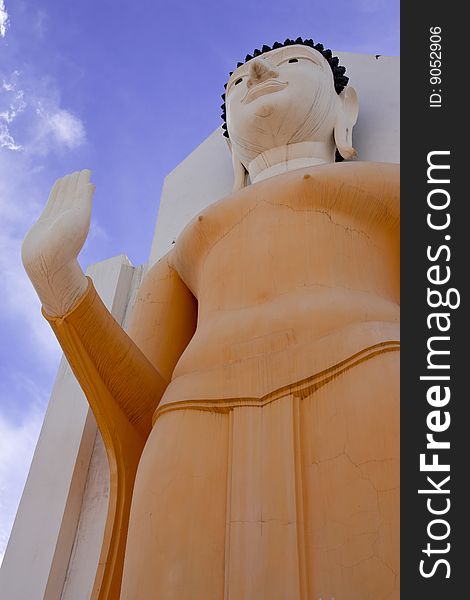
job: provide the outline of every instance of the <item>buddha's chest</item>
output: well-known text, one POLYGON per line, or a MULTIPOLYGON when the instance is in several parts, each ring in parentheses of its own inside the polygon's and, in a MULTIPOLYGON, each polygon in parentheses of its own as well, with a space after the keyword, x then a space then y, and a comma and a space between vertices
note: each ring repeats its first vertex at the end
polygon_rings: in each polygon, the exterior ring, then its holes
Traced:
POLYGON ((341 285, 363 289, 368 287, 371 280, 382 285, 398 262, 398 230, 391 221, 390 199, 340 181, 316 182, 300 173, 286 181, 280 178, 276 187, 274 178, 269 186, 254 186, 213 205, 198 215, 177 242, 175 267, 198 298, 204 293, 222 287, 227 295, 270 296, 285 293, 302 286, 320 285, 324 286, 341 285))

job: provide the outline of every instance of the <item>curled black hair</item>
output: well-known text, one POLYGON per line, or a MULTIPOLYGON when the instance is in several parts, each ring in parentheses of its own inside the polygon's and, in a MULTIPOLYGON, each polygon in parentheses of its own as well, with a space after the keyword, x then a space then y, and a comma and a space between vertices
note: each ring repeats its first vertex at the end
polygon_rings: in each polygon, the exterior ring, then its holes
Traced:
MULTIPOLYGON (((295 40, 287 39, 282 43, 276 42, 271 46, 263 45, 261 50, 255 49, 252 55, 246 55, 244 62, 237 62, 237 68, 248 62, 254 58, 271 51, 282 47, 286 47, 292 45, 303 45, 311 47, 321 53, 330 66, 333 73, 335 90, 339 95, 350 80, 345 74, 346 68, 339 65, 339 61, 338 57, 332 55, 332 51, 324 48, 323 44, 319 43, 315 44, 312 39, 303 39, 299 37, 295 40)), ((221 106, 222 112, 221 116, 223 120, 223 135, 228 138, 229 137, 226 120, 226 114, 225 93, 221 96, 224 102, 221 106)), ((225 83, 225 88, 228 86, 225 83)), ((232 71, 229 76, 234 72, 232 71)))

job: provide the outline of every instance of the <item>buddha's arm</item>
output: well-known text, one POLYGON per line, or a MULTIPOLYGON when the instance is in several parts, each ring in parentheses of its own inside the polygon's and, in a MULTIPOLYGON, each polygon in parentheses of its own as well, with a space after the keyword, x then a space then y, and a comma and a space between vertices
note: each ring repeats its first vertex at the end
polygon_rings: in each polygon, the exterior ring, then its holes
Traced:
POLYGON ((170 379, 173 368, 192 336, 195 329, 197 312, 195 299, 165 257, 155 265, 147 275, 141 287, 133 314, 129 335, 115 321, 100 299, 90 279, 86 293, 64 317, 51 317, 44 311, 93 410, 107 450, 110 472, 110 492, 108 513, 100 559, 91 600, 113 600, 119 597, 129 517, 135 476, 145 441, 150 431, 152 415, 170 379))
POLYGON ((173 371, 179 359, 195 332, 197 320, 197 301, 177 272, 171 265, 171 252, 153 266, 147 275, 140 289, 133 311, 128 333, 149 361, 158 371, 167 384, 171 379, 173 371))
POLYGON ((106 411, 105 420, 127 421, 145 438, 150 432, 152 415, 168 383, 177 360, 191 338, 195 328, 196 316, 196 304, 194 298, 177 274, 169 265, 166 256, 146 276, 138 295, 128 336, 113 318, 102 302, 90 279, 86 292, 72 310, 63 317, 50 317, 43 311, 44 315, 50 323, 78 380, 84 391, 95 413, 106 411))

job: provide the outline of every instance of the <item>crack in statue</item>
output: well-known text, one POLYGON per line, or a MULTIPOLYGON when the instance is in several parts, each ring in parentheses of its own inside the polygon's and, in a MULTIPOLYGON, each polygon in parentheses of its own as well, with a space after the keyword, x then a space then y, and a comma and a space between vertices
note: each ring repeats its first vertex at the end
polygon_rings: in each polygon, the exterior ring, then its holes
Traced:
POLYGON ((353 158, 352 131, 358 115, 358 99, 336 58, 321 46, 300 38, 259 50, 230 75, 223 98, 224 131, 233 156, 234 193, 208 207, 189 223, 169 252, 148 273, 139 292, 128 334, 114 321, 76 260, 88 232, 94 188, 88 170, 74 173, 56 181, 44 211, 23 242, 23 260, 50 323, 95 414, 107 451, 111 476, 110 502, 103 546, 92 598, 131 600, 293 600, 302 599, 373 600, 398 597, 398 461, 399 439, 398 370, 399 273, 398 250, 398 165, 334 161, 337 151, 345 159, 353 158))

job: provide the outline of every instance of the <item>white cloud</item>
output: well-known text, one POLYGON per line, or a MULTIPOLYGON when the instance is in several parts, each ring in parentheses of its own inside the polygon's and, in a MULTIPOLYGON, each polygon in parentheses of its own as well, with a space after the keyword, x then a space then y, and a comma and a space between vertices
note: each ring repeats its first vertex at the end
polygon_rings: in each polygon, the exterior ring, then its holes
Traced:
POLYGON ((9 78, 2 81, 0 87, 0 147, 8 150, 17 152, 23 150, 32 154, 44 156, 52 152, 76 149, 86 141, 86 134, 84 125, 80 118, 71 111, 61 106, 60 95, 56 85, 50 80, 46 79, 38 81, 26 81, 18 71, 13 71, 9 78), (12 132, 16 127, 16 134, 12 132))
POLYGON ((51 142, 71 150, 76 148, 85 142, 85 129, 81 120, 69 111, 54 106, 49 110, 43 107, 40 101, 39 105, 36 109, 36 113, 39 117, 38 124, 39 131, 38 135, 34 141, 34 146, 50 147, 51 142))
POLYGON ((10 131, 9 127, 20 113, 24 111, 27 105, 24 99, 24 93, 22 89, 18 90, 16 86, 16 80, 19 74, 17 71, 14 71, 8 81, 3 80, 0 89, 0 148, 6 148, 13 151, 18 151, 23 149, 21 145, 17 144, 10 131))
POLYGON ((6 108, 0 112, 0 119, 4 120, 7 123, 11 123, 16 117, 20 113, 26 108, 26 103, 24 100, 24 94, 23 90, 17 88, 17 80, 20 74, 18 71, 14 71, 11 75, 8 81, 3 79, 1 87, 3 92, 0 99, 5 101, 6 108))
POLYGON ((5 148, 12 151, 18 151, 23 149, 22 146, 18 145, 10 133, 7 126, 5 124, 0 122, 0 148, 5 148))
MULTIPOLYGON (((25 483, 43 420, 43 409, 35 403, 30 406, 22 421, 16 424, 11 422, 0 413, 0 566, 3 559, 7 543, 25 483)), ((37 395, 38 389, 32 391, 37 395)))
POLYGON ((9 25, 9 18, 5 5, 4 0, 0 0, 0 37, 5 37, 7 29, 9 25))

